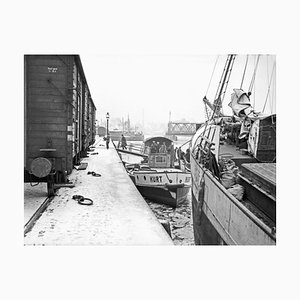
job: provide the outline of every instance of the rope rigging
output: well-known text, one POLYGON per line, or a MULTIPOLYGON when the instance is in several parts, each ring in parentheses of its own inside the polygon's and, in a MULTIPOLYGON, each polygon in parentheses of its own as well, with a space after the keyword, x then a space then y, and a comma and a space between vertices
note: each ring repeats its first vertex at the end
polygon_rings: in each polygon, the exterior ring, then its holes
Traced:
POLYGON ((245 66, 243 74, 241 83, 240 88, 241 90, 242 88, 244 79, 247 67, 248 61, 249 56, 247 55, 245 66))
MULTIPOLYGON (((237 55, 233 54, 232 55, 228 55, 226 61, 222 74, 213 103, 210 103, 206 97, 206 95, 203 99, 203 100, 205 104, 205 111, 207 120, 212 119, 217 115, 219 116, 222 115, 221 111, 223 99, 224 99, 229 80, 234 62, 236 56, 237 55), (208 110, 208 106, 211 110, 209 114, 208 110)), ((207 91, 209 89, 214 71, 215 71, 216 66, 219 56, 217 58, 209 84, 207 91)))
POLYGON ((214 102, 214 107, 215 105, 214 111, 212 115, 212 119, 216 113, 219 117, 220 110, 221 112, 222 105, 226 92, 228 84, 231 74, 233 66, 236 57, 235 53, 227 56, 226 64, 225 65, 217 91, 214 102))
POLYGON ((266 99, 264 104, 263 111, 264 113, 266 105, 269 94, 272 81, 272 78, 274 73, 275 67, 275 63, 276 65, 275 60, 274 62, 271 75, 270 80, 268 87, 266 99))
POLYGON ((216 59, 215 64, 213 69, 212 74, 210 78, 210 79, 207 90, 205 94, 206 96, 208 92, 208 90, 209 90, 213 75, 215 71, 216 66, 219 58, 219 54, 216 59))
POLYGON ((257 69, 259 60, 260 56, 261 55, 258 55, 255 68, 254 69, 253 75, 249 86, 248 93, 248 94, 250 93, 251 95, 252 91, 254 85, 257 69))

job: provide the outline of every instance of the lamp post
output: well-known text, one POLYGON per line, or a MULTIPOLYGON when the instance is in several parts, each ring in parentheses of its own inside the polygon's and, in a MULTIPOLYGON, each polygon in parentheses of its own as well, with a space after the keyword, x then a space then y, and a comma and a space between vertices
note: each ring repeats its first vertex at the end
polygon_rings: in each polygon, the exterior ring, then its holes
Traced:
POLYGON ((110 116, 108 111, 106 115, 107 123, 107 129, 106 127, 107 131, 107 137, 109 134, 109 118, 110 116))

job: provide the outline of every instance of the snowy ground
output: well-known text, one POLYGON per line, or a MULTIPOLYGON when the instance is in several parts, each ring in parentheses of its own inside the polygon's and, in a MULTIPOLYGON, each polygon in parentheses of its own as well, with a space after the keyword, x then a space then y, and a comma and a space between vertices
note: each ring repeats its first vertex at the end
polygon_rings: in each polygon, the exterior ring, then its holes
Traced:
POLYGON ((31 187, 30 183, 24 183, 24 225, 28 222, 31 217, 45 200, 47 197, 47 184, 45 183, 40 183, 36 186, 31 187))
POLYGON ((25 245, 173 245, 172 241, 136 188, 126 172, 115 149, 111 145, 109 150, 98 143, 94 151, 95 155, 90 154, 83 162, 88 162, 87 170, 73 170, 69 179, 75 184, 75 188, 60 188, 51 202, 34 226, 26 235, 24 239, 25 245), (80 205, 71 197, 74 195, 82 195, 93 200, 93 206, 80 205), (87 174, 92 171, 101 174, 100 178, 87 174))

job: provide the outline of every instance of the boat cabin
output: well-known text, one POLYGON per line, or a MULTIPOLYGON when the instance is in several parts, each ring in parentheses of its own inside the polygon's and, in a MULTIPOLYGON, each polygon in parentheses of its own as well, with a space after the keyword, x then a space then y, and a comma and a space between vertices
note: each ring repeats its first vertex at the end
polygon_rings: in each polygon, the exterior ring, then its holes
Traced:
POLYGON ((172 140, 168 138, 160 136, 156 136, 158 137, 153 137, 149 138, 144 141, 144 154, 148 154, 148 161, 149 167, 154 168, 173 168, 174 166, 174 156, 175 158, 174 149, 174 145, 172 140))

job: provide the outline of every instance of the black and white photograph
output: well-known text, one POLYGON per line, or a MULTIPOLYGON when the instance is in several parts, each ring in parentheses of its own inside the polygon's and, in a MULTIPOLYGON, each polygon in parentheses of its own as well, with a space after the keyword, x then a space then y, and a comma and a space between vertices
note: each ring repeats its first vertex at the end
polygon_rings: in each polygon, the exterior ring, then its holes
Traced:
POLYGON ((2 5, 1 32, 2 131, 2 212, 1 299, 109 299, 298 299, 297 272, 300 267, 297 233, 299 216, 298 185, 298 113, 299 27, 298 4, 292 0, 283 2, 263 1, 130 0, 42 1, 17 1, 13 0, 2 5))
POLYGON ((130 56, 24 55, 25 126, 24 209, 24 245, 247 245, 276 245, 276 56, 268 54, 246 55, 229 54, 213 56, 168 56, 150 55, 130 56))

